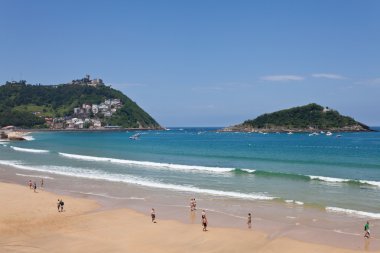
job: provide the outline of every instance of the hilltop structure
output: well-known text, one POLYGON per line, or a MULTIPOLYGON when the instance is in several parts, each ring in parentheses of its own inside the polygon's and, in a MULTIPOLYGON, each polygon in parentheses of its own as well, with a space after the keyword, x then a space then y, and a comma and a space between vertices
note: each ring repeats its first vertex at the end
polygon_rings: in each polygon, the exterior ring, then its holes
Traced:
POLYGON ((104 84, 102 79, 92 79, 91 80, 90 75, 86 74, 84 78, 80 79, 78 79, 72 80, 70 84, 75 85, 86 85, 95 87, 99 86, 103 86, 104 84))

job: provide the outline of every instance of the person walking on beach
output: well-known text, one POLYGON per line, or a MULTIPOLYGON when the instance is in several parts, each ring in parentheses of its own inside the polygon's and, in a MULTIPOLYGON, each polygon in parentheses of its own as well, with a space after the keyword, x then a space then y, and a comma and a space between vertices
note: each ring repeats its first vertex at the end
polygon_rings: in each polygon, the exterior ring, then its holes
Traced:
POLYGON ((37 186, 35 181, 33 187, 35 194, 36 192, 37 186))
POLYGON ((203 228, 203 231, 207 231, 207 227, 208 223, 205 211, 204 209, 202 212, 201 220, 203 228))
POLYGON ((364 227, 365 234, 364 237, 366 238, 370 238, 370 231, 369 222, 368 220, 364 227))
POLYGON ((31 190, 32 188, 32 180, 29 180, 29 186, 31 190))
POLYGON ((60 203, 60 211, 63 212, 64 204, 63 200, 61 198, 60 203))
POLYGON ((203 209, 201 214, 201 218, 203 229, 203 231, 207 231, 207 219, 205 210, 203 209))
POLYGON ((193 200, 193 210, 196 210, 196 201, 194 197, 193 200))
POLYGON ((44 181, 42 177, 41 179, 41 188, 45 187, 44 186, 44 181))
POLYGON ((190 211, 193 211, 194 209, 194 203, 193 198, 191 198, 190 203, 190 211))
POLYGON ((152 208, 151 213, 151 218, 153 223, 156 223, 155 219, 156 217, 155 210, 156 209, 152 208))
POLYGON ((60 208, 61 204, 59 203, 61 202, 58 198, 57 206, 58 212, 60 212, 60 208))
POLYGON ((248 221, 247 219, 248 228, 251 229, 252 220, 251 213, 248 213, 248 221))

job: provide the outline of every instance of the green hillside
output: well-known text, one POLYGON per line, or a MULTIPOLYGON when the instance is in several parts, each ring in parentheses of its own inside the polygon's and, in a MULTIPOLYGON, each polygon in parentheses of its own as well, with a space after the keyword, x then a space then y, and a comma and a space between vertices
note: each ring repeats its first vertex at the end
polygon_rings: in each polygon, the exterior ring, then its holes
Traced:
POLYGON ((18 82, 8 82, 0 87, 0 126, 12 125, 20 127, 31 128, 43 128, 47 127, 45 118, 72 117, 74 108, 83 106, 81 104, 99 104, 103 102, 107 99, 120 99, 122 106, 110 117, 104 117, 91 114, 88 118, 98 118, 102 123, 102 125, 116 125, 128 128, 160 128, 160 125, 147 113, 128 97, 121 92, 104 85, 95 87, 87 85, 70 84, 52 85, 35 85, 27 84, 25 80, 18 82))
POLYGON ((234 126, 244 129, 256 129, 288 130, 305 131, 318 129, 322 130, 345 131, 364 131, 369 130, 369 127, 357 121, 350 117, 340 115, 337 111, 326 108, 314 103, 306 105, 278 111, 276 112, 264 114, 252 120, 248 120, 237 126, 234 126))

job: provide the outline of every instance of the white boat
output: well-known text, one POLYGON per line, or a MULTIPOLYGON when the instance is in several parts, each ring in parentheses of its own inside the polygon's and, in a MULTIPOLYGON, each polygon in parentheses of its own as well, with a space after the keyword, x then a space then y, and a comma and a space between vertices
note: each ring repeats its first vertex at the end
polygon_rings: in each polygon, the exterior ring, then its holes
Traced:
POLYGON ((129 137, 129 139, 136 140, 138 140, 141 134, 142 133, 137 133, 129 137))
POLYGON ((332 134, 329 130, 326 134, 326 136, 331 136, 332 134))
POLYGON ((293 132, 289 132, 286 134, 291 135, 293 134, 293 132))

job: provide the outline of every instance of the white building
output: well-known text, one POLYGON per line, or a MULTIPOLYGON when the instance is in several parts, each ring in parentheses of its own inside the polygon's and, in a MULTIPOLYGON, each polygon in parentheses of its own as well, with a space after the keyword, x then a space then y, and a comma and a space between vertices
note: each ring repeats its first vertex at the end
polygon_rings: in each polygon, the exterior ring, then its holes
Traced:
POLYGON ((79 114, 81 110, 81 108, 77 107, 78 108, 74 108, 74 114, 79 114))
POLYGON ((107 111, 105 112, 104 113, 104 117, 111 117, 112 116, 112 112, 108 111, 107 111))
POLYGON ((92 105, 92 112, 95 114, 97 114, 99 111, 98 105, 92 105))

